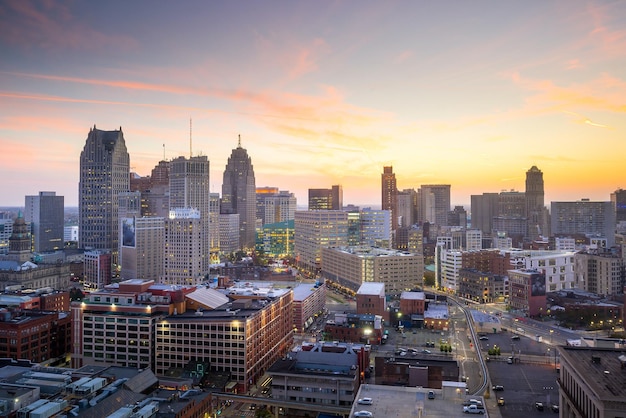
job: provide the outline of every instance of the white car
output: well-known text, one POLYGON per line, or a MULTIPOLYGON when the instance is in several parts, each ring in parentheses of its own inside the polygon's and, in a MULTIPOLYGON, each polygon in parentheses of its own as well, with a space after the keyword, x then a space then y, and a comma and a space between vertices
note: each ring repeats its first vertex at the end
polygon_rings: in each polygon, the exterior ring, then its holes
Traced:
POLYGON ((364 398, 358 399, 357 403, 361 405, 372 405, 373 403, 373 402, 372 398, 366 397, 364 398))
POLYGON ((363 410, 364 411, 359 411, 355 412, 353 416, 356 417, 373 417, 373 416, 372 412, 363 410))

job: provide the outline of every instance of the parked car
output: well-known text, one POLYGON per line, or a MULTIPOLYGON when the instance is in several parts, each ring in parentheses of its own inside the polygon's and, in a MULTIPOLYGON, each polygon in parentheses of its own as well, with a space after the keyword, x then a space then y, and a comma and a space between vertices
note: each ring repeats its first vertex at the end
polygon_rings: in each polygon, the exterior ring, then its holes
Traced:
POLYGON ((480 339, 478 340, 482 340, 482 341, 490 339, 486 336, 482 336, 478 338, 480 339))
POLYGON ((551 408, 552 412, 559 413, 559 405, 553 404, 552 403, 551 408))
POLYGON ((540 411, 543 411, 544 410, 544 406, 542 402, 536 402, 535 404, 535 408, 540 411))
POLYGON ((361 410, 363 411, 359 411, 355 412, 353 416, 356 417, 373 417, 373 413, 369 411, 361 410))
POLYGON ((499 406, 503 406, 505 405, 505 401, 503 397, 499 397, 497 401, 497 405, 499 406))
POLYGON ((464 413, 469 414, 484 414, 485 412, 484 408, 478 408, 478 406, 476 405, 467 405, 469 406, 464 406, 463 411, 464 413))
POLYGON ((514 335, 510 338, 513 340, 520 340, 520 336, 518 335, 514 335))
POLYGON ((505 388, 501 385, 495 385, 491 388, 495 391, 503 391, 504 389, 505 388))
POLYGON ((358 399, 357 403, 361 405, 372 405, 373 403, 373 402, 372 398, 366 397, 364 398, 358 399))

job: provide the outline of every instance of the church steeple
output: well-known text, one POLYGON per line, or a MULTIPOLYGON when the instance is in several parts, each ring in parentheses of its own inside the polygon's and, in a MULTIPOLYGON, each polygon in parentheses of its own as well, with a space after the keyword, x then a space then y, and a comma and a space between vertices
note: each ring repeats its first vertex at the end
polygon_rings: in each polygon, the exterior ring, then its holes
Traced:
POLYGON ((31 256, 32 237, 28 226, 25 221, 23 214, 20 210, 16 219, 13 225, 13 232, 9 239, 9 256, 21 264, 30 260, 31 256))

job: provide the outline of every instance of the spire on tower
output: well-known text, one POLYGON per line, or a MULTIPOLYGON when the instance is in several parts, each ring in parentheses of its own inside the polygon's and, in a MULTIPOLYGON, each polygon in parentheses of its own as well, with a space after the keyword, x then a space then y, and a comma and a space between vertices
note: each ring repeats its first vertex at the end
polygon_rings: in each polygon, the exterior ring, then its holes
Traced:
POLYGON ((190 118, 189 131, 189 142, 190 150, 190 159, 192 156, 192 118, 190 118))
POLYGON ((241 148, 241 136, 239 133, 238 138, 238 148, 241 148))

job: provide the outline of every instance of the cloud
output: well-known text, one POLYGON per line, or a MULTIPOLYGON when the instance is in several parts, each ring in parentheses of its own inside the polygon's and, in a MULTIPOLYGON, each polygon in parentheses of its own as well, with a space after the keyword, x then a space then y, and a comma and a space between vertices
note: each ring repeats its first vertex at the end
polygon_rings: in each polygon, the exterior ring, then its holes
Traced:
POLYGON ((395 62, 398 64, 404 63, 406 61, 413 57, 414 53, 414 52, 410 50, 406 50, 402 52, 395 58, 395 62))
POLYGON ((125 36, 106 34, 82 23, 79 19, 75 18, 66 4, 61 2, 21 0, 0 3, 0 15, 2 19, 0 26, 0 38, 5 43, 16 46, 54 51, 67 49, 93 52, 103 47, 113 47, 131 50, 137 48, 137 42, 133 39, 125 36))

